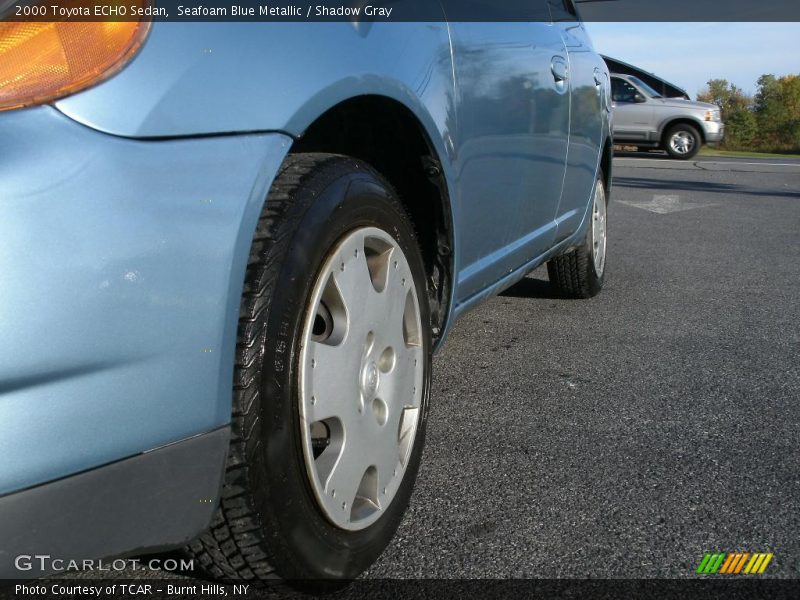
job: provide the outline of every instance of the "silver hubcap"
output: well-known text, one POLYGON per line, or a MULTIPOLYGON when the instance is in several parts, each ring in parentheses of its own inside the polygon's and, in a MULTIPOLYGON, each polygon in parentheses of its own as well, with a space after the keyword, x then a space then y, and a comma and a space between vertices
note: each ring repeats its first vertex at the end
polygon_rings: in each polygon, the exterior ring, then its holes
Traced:
POLYGON ((670 148, 676 153, 683 155, 687 154, 693 150, 695 146, 695 139, 690 133, 683 131, 678 131, 670 138, 670 148))
POLYGON ((398 491, 414 441, 422 401, 424 366, 419 301, 410 267, 402 250, 390 235, 378 228, 362 228, 349 234, 336 246, 323 266, 313 288, 304 327, 299 369, 301 431, 307 472, 320 508, 334 525, 347 530, 363 529, 379 519, 398 491))
POLYGON ((598 277, 602 276, 606 258, 606 248, 607 242, 606 223, 607 209, 603 184, 600 180, 596 186, 593 203, 592 235, 593 247, 593 259, 595 271, 598 277))

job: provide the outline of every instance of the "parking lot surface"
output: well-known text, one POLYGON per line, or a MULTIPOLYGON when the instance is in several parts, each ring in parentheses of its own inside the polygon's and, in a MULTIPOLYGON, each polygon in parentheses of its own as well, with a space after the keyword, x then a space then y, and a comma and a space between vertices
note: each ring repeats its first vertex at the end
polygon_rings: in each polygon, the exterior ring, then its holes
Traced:
POLYGON ((702 159, 689 163, 654 157, 616 158, 609 216, 610 248, 606 288, 599 297, 584 302, 553 298, 544 268, 460 320, 436 361, 426 454, 411 509, 396 540, 369 574, 398 577, 692 577, 705 551, 774 551, 770 575, 800 577, 800 161, 702 159))
POLYGON ((606 287, 598 298, 582 301, 555 298, 542 268, 514 287, 460 319, 434 365, 434 381, 426 449, 412 504, 396 538, 366 577, 434 578, 691 577, 705 552, 775 552, 767 576, 800 577, 800 161, 703 159, 687 163, 647 156, 615 159, 613 192, 609 212, 610 247, 606 287))

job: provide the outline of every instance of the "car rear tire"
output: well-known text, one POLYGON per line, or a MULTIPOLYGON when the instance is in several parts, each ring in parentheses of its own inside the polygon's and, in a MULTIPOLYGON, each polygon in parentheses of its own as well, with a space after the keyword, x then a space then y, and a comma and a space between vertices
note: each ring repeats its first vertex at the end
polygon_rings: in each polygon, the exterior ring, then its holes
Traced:
POLYGON ((583 245, 552 259, 547 264, 549 280, 562 297, 580 299, 592 297, 598 294, 603 287, 606 270, 607 246, 607 199, 601 171, 595 186, 589 223, 583 245))
POLYGON ((372 564, 390 541, 408 505, 424 442, 431 368, 431 342, 424 267, 412 227, 391 186, 367 164, 348 157, 326 154, 290 154, 274 182, 258 224, 250 254, 240 312, 234 385, 232 437, 220 505, 210 529, 188 548, 212 576, 228 580, 262 580, 280 578, 306 588, 311 580, 351 580, 372 564))
POLYGON ((679 123, 669 128, 665 134, 664 139, 664 148, 671 157, 677 159, 688 160, 694 157, 699 151, 702 145, 702 139, 697 129, 690 124, 679 123))

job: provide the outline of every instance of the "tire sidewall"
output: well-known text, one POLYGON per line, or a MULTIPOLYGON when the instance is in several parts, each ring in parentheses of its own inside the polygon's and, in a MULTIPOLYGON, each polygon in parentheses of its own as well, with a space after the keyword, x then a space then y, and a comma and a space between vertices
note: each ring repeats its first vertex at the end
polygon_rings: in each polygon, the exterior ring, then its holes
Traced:
POLYGON ((256 505, 276 553, 273 559, 279 572, 286 579, 353 578, 373 563, 394 534, 409 501, 423 446, 430 388, 431 343, 424 268, 412 231, 393 197, 392 189, 370 170, 365 169, 334 178, 320 193, 297 198, 310 204, 294 231, 275 286, 268 318, 261 374, 261 454, 252 458, 263 472, 259 488, 254 490, 256 505), (406 255, 414 277, 421 313, 425 362, 424 389, 416 437, 403 480, 391 504, 378 521, 363 530, 347 531, 335 527, 321 513, 307 474, 300 432, 298 388, 299 347, 308 301, 319 271, 333 247, 351 231, 368 226, 379 227, 393 237, 406 255))
POLYGON ((608 218, 606 217, 606 254, 602 274, 598 274, 596 268, 594 260, 594 242, 592 221, 594 218, 594 205, 597 186, 601 186, 603 190, 603 195, 606 205, 606 216, 608 206, 608 197, 606 193, 602 171, 599 174, 592 192, 592 197, 589 212, 589 220, 585 242, 585 251, 587 255, 589 292, 592 296, 596 295, 602 289, 608 268, 608 218))

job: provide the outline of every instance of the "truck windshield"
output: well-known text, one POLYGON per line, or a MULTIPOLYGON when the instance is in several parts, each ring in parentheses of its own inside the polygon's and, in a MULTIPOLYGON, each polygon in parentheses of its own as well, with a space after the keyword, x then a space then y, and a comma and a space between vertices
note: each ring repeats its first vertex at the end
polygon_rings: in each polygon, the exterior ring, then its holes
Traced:
POLYGON ((663 96, 656 91, 651 87, 638 78, 634 76, 629 76, 630 80, 644 91, 650 96, 654 98, 660 98, 663 96))

